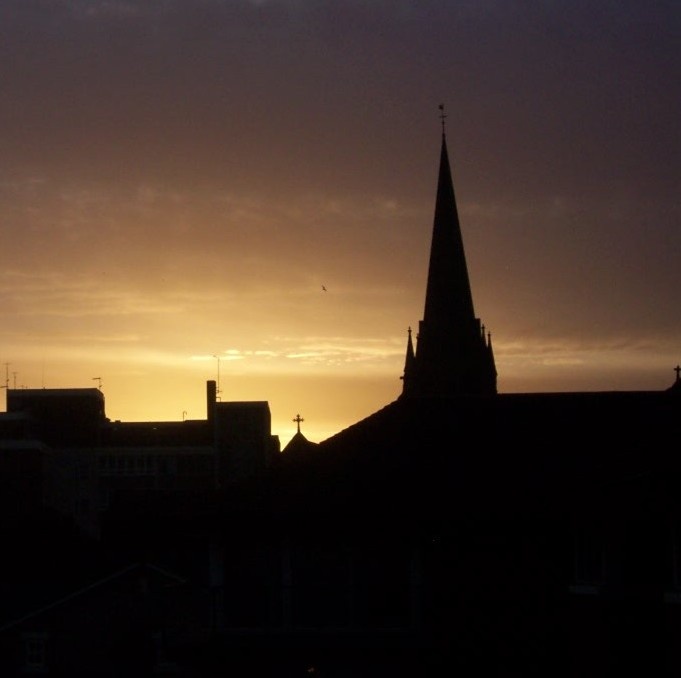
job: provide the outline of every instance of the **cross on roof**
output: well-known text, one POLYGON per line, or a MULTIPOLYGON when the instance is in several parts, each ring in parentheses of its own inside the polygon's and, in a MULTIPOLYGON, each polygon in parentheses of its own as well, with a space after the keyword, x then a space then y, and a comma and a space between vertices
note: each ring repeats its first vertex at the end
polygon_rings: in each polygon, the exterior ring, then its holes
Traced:
POLYGON ((296 423, 297 423, 297 432, 300 433, 300 423, 305 420, 298 414, 297 414, 295 418, 292 421, 296 423))

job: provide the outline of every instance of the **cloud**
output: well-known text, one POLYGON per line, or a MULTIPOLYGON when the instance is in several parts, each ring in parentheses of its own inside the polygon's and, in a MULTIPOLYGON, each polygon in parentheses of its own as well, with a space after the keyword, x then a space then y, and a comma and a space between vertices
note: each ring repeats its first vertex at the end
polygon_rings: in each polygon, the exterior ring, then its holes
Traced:
POLYGON ((17 316, 38 316, 48 319, 52 317, 72 318, 90 316, 121 316, 159 314, 177 314, 183 311, 182 305, 170 300, 163 300, 157 296, 149 297, 125 289, 114 289, 86 278, 60 273, 25 273, 10 269, 2 274, 3 286, 2 298, 6 310, 17 316))
POLYGON ((673 366, 678 363, 678 347, 681 341, 681 335, 675 340, 669 337, 622 337, 601 341, 588 338, 569 340, 545 339, 533 337, 508 343, 497 342, 494 348, 501 391, 548 390, 611 390, 660 389, 669 385, 665 380, 669 375, 673 366))

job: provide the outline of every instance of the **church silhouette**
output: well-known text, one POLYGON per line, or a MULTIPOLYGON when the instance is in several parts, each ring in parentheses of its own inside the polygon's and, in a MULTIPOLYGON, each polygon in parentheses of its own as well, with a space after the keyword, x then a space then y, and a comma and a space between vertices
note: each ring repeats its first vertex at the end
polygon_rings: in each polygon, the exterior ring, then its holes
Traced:
POLYGON ((408 332, 401 392, 395 401, 318 444, 306 440, 296 414, 297 432, 283 451, 272 432, 267 402, 218 402, 215 381, 206 383, 206 419, 177 422, 110 422, 100 389, 7 389, 7 412, 0 415, 0 523, 3 542, 0 589, 0 674, 13 677, 31 672, 73 676, 354 676, 601 676, 623 673, 676 676, 681 670, 681 523, 677 429, 681 412, 681 377, 660 391, 499 394, 491 335, 475 314, 443 125, 424 314, 415 338, 408 332))

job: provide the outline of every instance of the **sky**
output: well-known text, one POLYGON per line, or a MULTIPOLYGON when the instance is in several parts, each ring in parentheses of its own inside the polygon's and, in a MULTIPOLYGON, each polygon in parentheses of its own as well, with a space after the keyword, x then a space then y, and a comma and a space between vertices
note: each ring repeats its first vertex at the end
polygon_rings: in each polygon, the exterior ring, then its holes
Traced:
POLYGON ((663 389, 672 385, 681 355, 681 143, 681 2, 650 0, 90 0, 0 0, 0 379, 9 388, 102 388, 110 420, 163 421, 206 418, 206 381, 218 380, 221 401, 269 401, 274 433, 284 447, 296 430, 296 414, 307 439, 319 442, 392 402, 400 394, 408 328, 422 319, 441 136, 439 104, 445 105, 447 138, 476 313, 492 334, 500 393, 663 389))

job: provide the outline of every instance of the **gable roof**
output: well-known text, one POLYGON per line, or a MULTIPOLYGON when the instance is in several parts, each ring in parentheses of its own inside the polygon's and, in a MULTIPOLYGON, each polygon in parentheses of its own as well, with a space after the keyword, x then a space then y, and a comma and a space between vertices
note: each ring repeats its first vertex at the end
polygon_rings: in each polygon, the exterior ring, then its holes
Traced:
POLYGON ((158 566, 148 563, 137 562, 122 568, 100 578, 84 586, 31 611, 16 619, 6 623, 0 627, 0 633, 19 626, 23 623, 70 604, 96 591, 100 591, 123 579, 141 575, 153 577, 158 582, 162 582, 161 586, 170 587, 182 585, 186 583, 185 579, 158 566))

